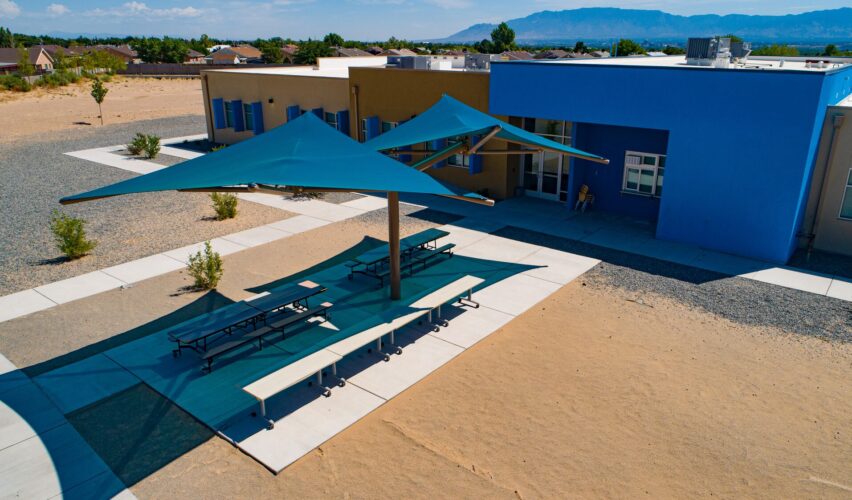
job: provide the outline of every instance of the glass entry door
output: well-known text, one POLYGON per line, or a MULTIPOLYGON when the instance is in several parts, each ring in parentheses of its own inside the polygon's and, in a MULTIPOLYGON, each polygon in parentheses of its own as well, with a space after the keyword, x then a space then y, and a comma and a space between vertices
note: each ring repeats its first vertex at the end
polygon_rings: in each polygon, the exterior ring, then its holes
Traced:
MULTIPOLYGON (((567 192, 569 161, 568 157, 555 153, 545 152, 535 154, 524 155, 522 161, 521 182, 525 189, 526 195, 557 201, 567 201, 567 192)), ((535 119, 526 119, 534 122, 534 129, 529 122, 527 127, 538 134, 561 144, 571 144, 570 125, 562 121, 535 119)))

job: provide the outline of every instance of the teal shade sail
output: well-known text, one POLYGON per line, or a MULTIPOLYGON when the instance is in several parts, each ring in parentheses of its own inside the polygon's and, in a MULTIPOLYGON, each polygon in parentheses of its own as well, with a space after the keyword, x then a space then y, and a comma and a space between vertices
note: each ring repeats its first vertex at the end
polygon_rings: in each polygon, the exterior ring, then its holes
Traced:
POLYGON ((230 191, 250 190, 254 187, 285 190, 304 189, 420 193, 470 199, 477 202, 491 202, 487 198, 446 185, 426 174, 411 168, 355 141, 331 127, 312 113, 306 113, 283 125, 250 139, 194 159, 141 176, 61 199, 61 203, 66 204, 126 194, 174 190, 213 190, 230 191))
POLYGON ((540 148, 596 162, 608 163, 607 159, 545 138, 510 124, 471 107, 448 95, 444 95, 436 104, 414 118, 389 131, 368 140, 364 144, 377 151, 386 151, 416 144, 428 143, 446 138, 480 136, 485 137, 497 127, 501 127, 493 137, 536 149, 540 148))

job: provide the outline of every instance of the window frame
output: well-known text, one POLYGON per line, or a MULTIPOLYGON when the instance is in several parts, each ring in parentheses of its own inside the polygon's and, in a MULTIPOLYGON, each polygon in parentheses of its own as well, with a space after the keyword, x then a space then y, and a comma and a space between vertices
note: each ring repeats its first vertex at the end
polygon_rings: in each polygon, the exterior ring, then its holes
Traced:
POLYGON ((838 219, 846 221, 852 221, 852 213, 848 216, 844 216, 843 212, 843 208, 846 201, 847 196, 852 196, 852 168, 850 168, 847 174, 846 184, 843 186, 844 192, 841 198, 839 210, 838 215, 838 219))
POLYGON ((338 131, 337 113, 324 111, 324 122, 338 131), (333 121, 329 121, 329 116, 331 116, 332 120, 333 121))
POLYGON ((230 101, 224 101, 225 121, 225 128, 234 128, 234 122, 233 103, 230 101))
POLYGON ((666 159, 668 155, 664 154, 642 152, 630 150, 626 150, 624 157, 624 166, 621 193, 626 194, 646 197, 661 198, 662 184, 660 181, 665 179, 666 159), (651 192, 648 193, 640 191, 642 171, 651 171, 653 175, 651 183, 651 192), (636 189, 627 188, 629 170, 638 170, 640 177, 636 185, 636 189), (627 162, 628 156, 635 156, 639 157, 639 163, 634 165, 627 162), (654 158, 654 164, 650 165, 645 163, 646 158, 654 158))
POLYGON ((246 130, 254 131, 254 116, 252 107, 252 103, 243 103, 243 115, 245 127, 246 130))

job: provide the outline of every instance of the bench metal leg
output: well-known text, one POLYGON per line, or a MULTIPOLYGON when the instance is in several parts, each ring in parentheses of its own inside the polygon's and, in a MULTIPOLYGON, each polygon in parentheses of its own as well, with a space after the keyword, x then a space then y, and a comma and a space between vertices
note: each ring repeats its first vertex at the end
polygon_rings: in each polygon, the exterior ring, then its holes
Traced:
POLYGON ((382 351, 382 339, 380 338, 376 340, 376 353, 386 362, 390 360, 390 359, 389 355, 383 352, 382 351))
POLYGON ((338 381, 338 385, 339 387, 343 387, 346 385, 346 381, 344 377, 339 377, 337 373, 336 363, 332 363, 332 374, 338 381))
POLYGON ((331 390, 329 387, 323 386, 323 381, 322 370, 317 371, 317 384, 322 390, 322 395, 326 397, 330 397, 331 395, 331 390))
POLYGON ((392 330, 390 333, 390 345, 392 345, 396 354, 401 355, 402 353, 402 349, 398 346, 395 343, 395 331, 392 330))
POLYGON ((466 298, 461 296, 458 300, 459 303, 475 308, 479 308, 480 304, 477 302, 472 300, 472 289, 469 289, 466 298))

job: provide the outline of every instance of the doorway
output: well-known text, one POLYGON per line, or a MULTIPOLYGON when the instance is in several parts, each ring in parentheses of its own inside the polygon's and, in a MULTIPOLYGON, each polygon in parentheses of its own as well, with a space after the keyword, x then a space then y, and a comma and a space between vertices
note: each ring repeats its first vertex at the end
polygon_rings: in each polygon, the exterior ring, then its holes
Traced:
MULTIPOLYGON (((541 152, 534 154, 522 156, 522 163, 520 184, 525 188, 525 195, 549 200, 565 202, 567 198, 568 178, 570 162, 567 156, 550 152, 541 152)), ((567 145, 571 145, 571 123, 563 121, 525 118, 524 123, 524 128, 548 139, 567 145)))

